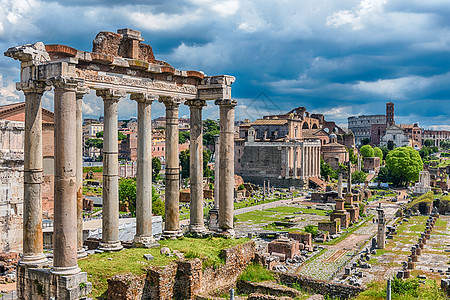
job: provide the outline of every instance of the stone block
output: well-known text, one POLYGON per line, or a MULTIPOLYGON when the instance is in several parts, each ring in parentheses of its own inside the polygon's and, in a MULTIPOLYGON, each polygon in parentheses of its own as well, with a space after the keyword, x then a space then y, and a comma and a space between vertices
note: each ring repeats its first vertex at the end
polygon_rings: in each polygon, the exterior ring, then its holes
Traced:
POLYGON ((144 254, 143 257, 144 259, 149 260, 154 260, 154 256, 150 254, 144 254))
POLYGON ((269 243, 268 248, 268 252, 272 254, 273 253, 280 253, 285 254, 287 258, 291 258, 291 260, 294 256, 299 254, 299 242, 296 240, 281 238, 280 238, 269 243))
POLYGON ((312 245, 312 237, 310 233, 295 232, 292 232, 288 233, 288 238, 293 239, 297 241, 306 245, 312 245))

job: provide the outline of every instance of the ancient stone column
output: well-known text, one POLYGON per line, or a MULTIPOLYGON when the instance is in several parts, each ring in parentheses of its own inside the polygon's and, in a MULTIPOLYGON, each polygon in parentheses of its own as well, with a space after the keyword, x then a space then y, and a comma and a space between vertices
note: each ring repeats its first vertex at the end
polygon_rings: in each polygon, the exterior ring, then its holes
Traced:
POLYGON ((24 150, 24 192, 23 215, 23 256, 20 262, 21 264, 40 265, 47 261, 46 257, 43 253, 42 211, 42 192, 41 188, 43 176, 42 127, 42 96, 45 90, 50 89, 43 83, 37 82, 17 83, 17 89, 23 91, 25 95, 25 127, 24 150))
POLYGON ((381 207, 381 203, 380 203, 378 209, 377 207, 378 219, 377 239, 377 243, 378 249, 384 249, 385 247, 385 218, 384 211, 381 207))
POLYGON ((351 178, 351 163, 349 160, 347 163, 348 171, 347 169, 348 174, 347 189, 347 193, 350 194, 352 193, 351 178))
POLYGON ((219 161, 220 157, 219 152, 219 135, 214 136, 214 138, 215 143, 214 150, 215 165, 214 172, 215 179, 214 180, 214 205, 212 209, 210 209, 209 214, 209 229, 211 230, 215 230, 219 229, 218 219, 219 209, 219 172, 219 161))
POLYGON ((151 105, 157 96, 141 94, 132 94, 130 98, 138 102, 138 135, 137 139, 138 143, 137 152, 137 168, 136 203, 136 234, 133 241, 134 247, 144 247, 146 248, 155 247, 159 245, 154 238, 152 232, 152 147, 151 124, 151 105))
POLYGON ((222 231, 226 231, 233 235, 234 235, 233 227, 234 205, 234 135, 235 107, 237 104, 236 100, 228 99, 215 100, 215 104, 220 106, 220 160, 219 165, 220 169, 219 196, 220 203, 219 206, 219 226, 222 231))
POLYGON ((286 170, 286 174, 285 177, 286 179, 290 177, 290 173, 289 162, 290 160, 289 159, 290 147, 286 147, 285 156, 286 154, 286 168, 285 166, 286 170))
POLYGON ((53 257, 53 273, 63 275, 70 275, 79 273, 81 271, 78 267, 77 262, 77 231, 77 183, 76 178, 77 168, 77 152, 73 150, 76 149, 77 145, 76 113, 76 95, 77 81, 70 77, 59 77, 51 81, 55 88, 54 95, 54 109, 55 117, 54 140, 55 173, 54 186, 54 222, 53 257))
POLYGON ((342 172, 339 172, 338 175, 338 197, 341 198, 342 198, 343 194, 342 196, 342 172))
POLYGON ((85 94, 89 92, 88 88, 82 86, 78 86, 76 94, 76 171, 77 193, 77 257, 82 258, 87 256, 87 254, 83 247, 83 189, 82 191, 83 183, 83 124, 82 107, 83 101, 82 99, 85 94))
POLYGON ((165 149, 166 162, 165 169, 165 227, 162 235, 167 238, 175 238, 181 235, 179 220, 179 190, 180 186, 179 169, 179 153, 178 149, 179 135, 179 130, 178 126, 179 122, 178 117, 178 109, 181 102, 180 99, 165 96, 159 98, 159 101, 164 103, 166 110, 165 149))
POLYGON ((190 110, 190 222, 189 229, 191 233, 202 233, 206 231, 203 219, 203 205, 204 201, 203 196, 203 146, 202 123, 202 108, 207 105, 205 100, 199 100, 188 100, 184 103, 189 106, 190 110))
POLYGON ((104 118, 103 151, 103 197, 102 212, 103 216, 102 223, 102 241, 99 246, 99 249, 105 251, 117 251, 123 248, 119 239, 119 206, 118 183, 118 130, 117 126, 118 120, 118 100, 126 95, 123 91, 108 89, 96 91, 97 96, 102 97, 104 102, 104 118))
POLYGON ((297 178, 297 155, 298 155, 297 151, 297 147, 295 145, 293 148, 293 154, 294 170, 293 170, 294 172, 293 177, 296 178, 297 178))

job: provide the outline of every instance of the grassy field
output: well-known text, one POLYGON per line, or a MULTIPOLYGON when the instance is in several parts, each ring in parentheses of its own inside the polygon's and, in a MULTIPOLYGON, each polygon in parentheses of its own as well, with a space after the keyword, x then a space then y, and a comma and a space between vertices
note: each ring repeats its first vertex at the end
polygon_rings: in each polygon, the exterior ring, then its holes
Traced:
MULTIPOLYGON (((88 279, 93 285, 92 297, 97 298, 104 294, 107 289, 107 279, 115 275, 129 273, 140 275, 145 274, 147 267, 151 265, 158 266, 166 265, 175 260, 174 257, 168 257, 160 254, 160 247, 156 248, 146 249, 139 248, 125 249, 119 252, 103 253, 91 255, 85 259, 79 260, 78 264, 81 269, 88 273, 88 279), (143 257, 144 254, 152 254, 155 260, 146 261, 143 257)), ((186 258, 198 258, 202 259, 204 266, 217 266, 225 262, 218 256, 221 250, 249 241, 249 239, 235 239, 213 238, 202 239, 184 238, 176 240, 164 240, 160 241, 161 247, 168 247, 172 250, 178 250, 184 254, 186 258)))
MULTIPOLYGON (((292 215, 296 212, 300 212, 300 211, 304 214, 316 214, 320 216, 326 216, 326 211, 322 210, 310 209, 298 207, 280 206, 281 207, 272 208, 264 210, 259 210, 246 213, 242 214, 236 216, 236 222, 248 222, 252 224, 267 223, 278 221, 282 219, 287 216, 292 215)), ((301 217, 301 214, 296 215, 301 217)))
POLYGON ((376 216, 372 215, 370 215, 364 219, 364 222, 358 225, 354 225, 347 229, 345 233, 342 233, 339 237, 328 242, 322 243, 325 245, 334 245, 340 242, 346 238, 351 234, 366 224, 366 222, 370 221, 376 216))

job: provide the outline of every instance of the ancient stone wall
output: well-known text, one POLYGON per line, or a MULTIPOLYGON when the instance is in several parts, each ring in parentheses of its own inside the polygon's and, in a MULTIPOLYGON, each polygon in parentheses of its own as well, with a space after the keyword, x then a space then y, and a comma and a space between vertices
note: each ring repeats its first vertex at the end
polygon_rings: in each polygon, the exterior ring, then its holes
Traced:
POLYGON ((364 291, 364 289, 360 287, 356 287, 337 283, 333 283, 329 281, 319 280, 313 279, 309 277, 299 275, 282 273, 277 272, 276 275, 278 281, 291 287, 294 283, 299 285, 303 289, 311 292, 318 293, 324 295, 328 295, 332 298, 344 299, 348 299, 352 298, 356 296, 360 293, 364 291))
POLYGON ((22 252, 22 225, 23 203, 23 149, 24 123, 20 122, 0 120, 0 251, 6 252, 11 251, 22 252))
POLYGON ((112 277, 108 281, 108 299, 116 300, 123 299, 152 299, 194 299, 195 295, 202 293, 207 293, 213 291, 226 291, 235 284, 237 278, 253 259, 255 254, 255 247, 254 242, 250 241, 244 244, 235 246, 229 249, 222 250, 221 256, 225 260, 225 264, 215 268, 213 267, 203 268, 201 260, 197 258, 193 260, 187 261, 181 260, 163 267, 155 266, 151 266, 148 271, 146 279, 142 281, 139 276, 131 275, 120 275, 112 277))

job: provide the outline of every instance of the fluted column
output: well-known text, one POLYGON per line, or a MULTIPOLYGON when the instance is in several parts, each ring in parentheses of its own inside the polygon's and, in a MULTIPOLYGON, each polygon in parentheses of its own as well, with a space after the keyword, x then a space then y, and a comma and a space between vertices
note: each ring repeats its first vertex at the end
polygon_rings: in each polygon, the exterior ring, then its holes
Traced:
POLYGON ((63 275, 69 275, 81 272, 77 264, 77 192, 76 171, 77 163, 76 150, 77 143, 76 132, 76 95, 77 81, 70 77, 59 77, 49 81, 55 86, 54 95, 54 107, 55 117, 54 140, 55 171, 54 188, 54 214, 53 273, 63 275))
POLYGON ((233 225, 234 201, 234 131, 235 111, 236 101, 231 99, 221 99, 215 101, 215 104, 220 106, 220 160, 219 164, 220 170, 219 195, 219 228, 223 231, 227 231, 234 236, 233 225))
POLYGON ((109 89, 105 89, 96 91, 97 96, 102 97, 104 102, 104 123, 103 146, 103 197, 102 212, 103 216, 102 223, 102 241, 99 246, 99 249, 105 251, 117 251, 123 248, 119 239, 119 208, 118 185, 118 130, 117 126, 118 118, 118 103, 119 99, 125 96, 125 92, 109 89))
POLYGON ((219 170, 220 170, 219 165, 220 156, 219 153, 219 142, 220 136, 215 134, 214 139, 215 144, 214 149, 214 156, 215 160, 214 175, 214 206, 209 211, 209 230, 215 230, 219 229, 218 219, 219 209, 219 177, 220 179, 219 170))
POLYGON ((42 96, 45 91, 49 89, 44 83, 37 82, 17 83, 17 89, 23 91, 25 95, 25 128, 24 151, 24 192, 23 215, 23 256, 20 262, 21 264, 38 265, 45 263, 47 260, 43 252, 42 212, 42 190, 41 190, 43 171, 42 132, 42 96))
POLYGON ((190 110, 190 224, 189 229, 191 233, 202 233, 206 231, 204 224, 203 211, 203 205, 204 201, 203 196, 203 146, 202 123, 202 110, 205 105, 206 107, 206 100, 189 100, 184 103, 189 106, 190 110))
POLYGON ((181 235, 179 219, 179 179, 179 153, 178 148, 179 134, 179 130, 178 126, 179 122, 179 106, 181 102, 180 99, 165 96, 158 98, 160 102, 164 103, 166 110, 165 149, 166 162, 165 171, 165 227, 162 235, 167 238, 175 238, 181 235))
POLYGON ((152 152, 151 123, 151 105, 153 100, 157 99, 157 96, 142 94, 132 94, 130 98, 138 102, 138 128, 137 166, 137 178, 136 193, 136 234, 133 243, 135 247, 144 247, 146 248, 155 247, 159 245, 154 238, 152 232, 152 152))
POLYGON ((87 254, 83 247, 83 179, 83 117, 82 112, 83 96, 88 93, 89 93, 89 89, 83 86, 78 86, 76 93, 76 172, 77 194, 77 257, 82 258, 87 256, 87 254))

